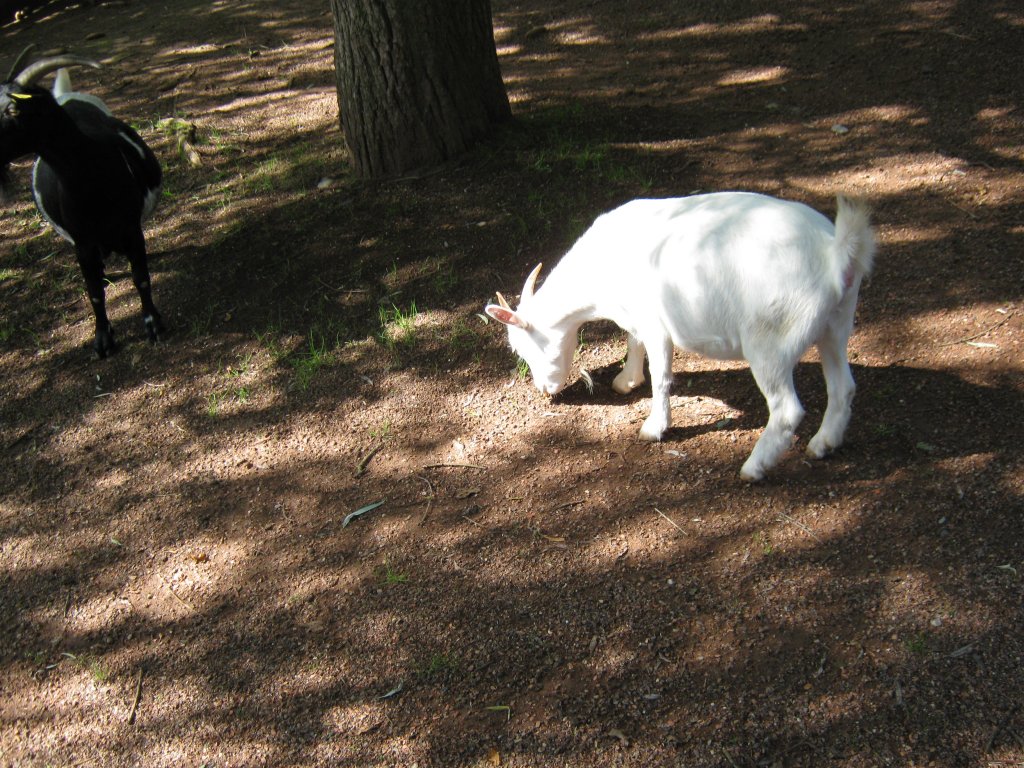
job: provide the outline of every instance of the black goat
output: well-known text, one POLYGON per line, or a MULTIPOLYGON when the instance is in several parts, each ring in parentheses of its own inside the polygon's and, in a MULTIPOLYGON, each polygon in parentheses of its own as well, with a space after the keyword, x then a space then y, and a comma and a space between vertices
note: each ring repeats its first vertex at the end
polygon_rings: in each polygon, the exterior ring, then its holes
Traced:
POLYGON ((11 161, 30 154, 38 154, 32 176, 33 195, 39 212, 62 237, 74 245, 96 320, 94 348, 101 359, 116 349, 113 329, 106 315, 104 289, 104 260, 113 252, 125 255, 130 263, 133 281, 141 299, 144 325, 150 341, 155 341, 164 331, 162 319, 153 303, 142 224, 155 207, 161 189, 162 169, 152 151, 131 127, 112 116, 100 98, 72 92, 65 66, 100 66, 97 62, 77 56, 59 56, 43 59, 22 68, 26 52, 21 55, 6 80, 0 84, 0 185, 5 191, 9 185, 8 166, 11 161), (44 75, 59 70, 53 93, 36 84, 44 75))

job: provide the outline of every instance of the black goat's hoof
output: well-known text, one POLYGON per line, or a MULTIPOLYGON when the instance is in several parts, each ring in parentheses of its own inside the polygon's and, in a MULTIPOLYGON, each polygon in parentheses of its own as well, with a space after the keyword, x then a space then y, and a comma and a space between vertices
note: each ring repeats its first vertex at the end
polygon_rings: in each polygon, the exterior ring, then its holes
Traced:
POLYGON ((157 312, 152 314, 144 316, 144 325, 147 336, 150 342, 155 342, 165 335, 166 330, 161 317, 157 312))
POLYGON ((117 345, 113 333, 113 328, 109 326, 104 330, 98 330, 96 334, 93 346, 98 358, 103 359, 117 350, 117 345))

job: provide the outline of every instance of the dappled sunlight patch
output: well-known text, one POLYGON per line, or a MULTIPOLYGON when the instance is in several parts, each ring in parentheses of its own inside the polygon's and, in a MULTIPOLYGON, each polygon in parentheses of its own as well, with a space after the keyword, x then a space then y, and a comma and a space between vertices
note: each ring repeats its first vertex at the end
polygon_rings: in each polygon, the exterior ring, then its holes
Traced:
POLYGON ((948 235, 948 227, 944 224, 924 224, 909 226, 905 223, 900 223, 893 226, 889 226, 876 230, 876 237, 879 244, 885 246, 890 246, 920 243, 934 243, 944 240, 948 235))
POLYGON ((723 75, 716 81, 719 86, 734 86, 758 84, 784 80, 789 74, 790 68, 782 66, 768 66, 763 67, 733 70, 723 75))
POLYGON ((1000 11, 993 14, 994 18, 1003 22, 1012 27, 1024 29, 1024 14, 1007 11, 1000 11))
POLYGON ((613 679, 622 675, 637 662, 637 650, 623 647, 613 639, 609 642, 600 647, 599 651, 592 655, 589 664, 595 674, 613 679))
MULTIPOLYGON (((255 554, 250 543, 230 540, 222 543, 199 539, 178 547, 172 555, 161 562, 151 561, 146 569, 126 584, 122 593, 112 600, 118 604, 125 604, 139 618, 160 623, 171 617, 185 617, 208 609, 212 603, 225 599, 232 600, 245 576, 252 568, 255 554)), ((101 632, 104 619, 99 611, 93 611, 94 620, 100 623, 93 628, 76 621, 76 630, 101 632)), ((100 604, 111 601, 111 596, 99 596, 100 604)))
POLYGON ((797 175, 788 176, 787 181, 797 188, 820 195, 833 196, 837 190, 864 195, 868 197, 885 195, 896 196, 912 191, 938 189, 948 187, 954 174, 963 170, 964 162, 958 159, 935 153, 921 153, 895 155, 875 160, 869 167, 858 167, 837 171, 826 176, 813 177, 797 175))
POLYGON ((770 13, 730 22, 705 22, 693 24, 683 28, 662 30, 643 34, 637 37, 641 40, 655 42, 689 38, 718 38, 759 34, 767 32, 806 32, 809 25, 797 22, 784 23, 779 15, 770 13))
POLYGON ((560 45, 574 46, 600 44, 607 43, 607 38, 592 25, 583 25, 578 28, 570 29, 565 28, 555 31, 554 38, 560 45))

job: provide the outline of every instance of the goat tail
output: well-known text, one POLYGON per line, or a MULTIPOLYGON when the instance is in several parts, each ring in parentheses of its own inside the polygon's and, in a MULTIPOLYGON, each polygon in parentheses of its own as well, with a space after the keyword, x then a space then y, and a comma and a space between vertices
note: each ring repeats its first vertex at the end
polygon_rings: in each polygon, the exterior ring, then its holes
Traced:
POLYGON ((68 93, 72 91, 70 76, 67 68, 62 67, 57 71, 52 90, 54 97, 58 99, 68 93))
POLYGON ((864 200, 839 195, 837 199, 837 214, 835 222, 835 232, 832 247, 841 287, 840 293, 844 292, 870 273, 872 269, 876 247, 875 237, 870 224, 870 208, 864 200))

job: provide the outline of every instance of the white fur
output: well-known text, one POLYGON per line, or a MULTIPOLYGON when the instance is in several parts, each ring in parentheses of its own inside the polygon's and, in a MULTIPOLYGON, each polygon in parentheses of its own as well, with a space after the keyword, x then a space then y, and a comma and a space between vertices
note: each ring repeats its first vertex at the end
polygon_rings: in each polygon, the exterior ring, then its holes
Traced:
POLYGON ((612 382, 616 392, 627 393, 644 382, 644 353, 648 354, 653 390, 652 410, 639 432, 642 440, 660 440, 671 422, 669 398, 673 346, 684 348, 716 359, 746 359, 769 407, 769 422, 741 471, 741 477, 756 482, 779 461, 804 413, 793 385, 793 371, 803 353, 813 344, 819 347, 829 402, 820 428, 806 451, 817 459, 840 445, 849 420, 854 387, 846 352, 861 280, 871 269, 875 246, 866 206, 840 197, 836 225, 808 206, 751 193, 727 192, 682 198, 632 201, 598 218, 552 271, 540 289, 532 292, 537 270, 528 278, 518 310, 490 304, 486 313, 507 325, 511 346, 529 364, 537 388, 551 396, 561 390, 568 377, 579 327, 586 321, 601 318, 612 320, 629 333, 625 366, 612 382))
POLYGON ((69 72, 66 68, 60 68, 56 74, 52 92, 59 105, 63 105, 72 100, 88 103, 99 109, 107 115, 112 115, 111 111, 100 98, 91 94, 80 93, 72 90, 69 72))

